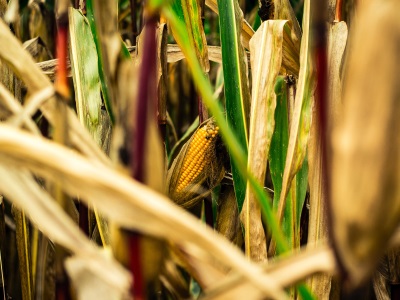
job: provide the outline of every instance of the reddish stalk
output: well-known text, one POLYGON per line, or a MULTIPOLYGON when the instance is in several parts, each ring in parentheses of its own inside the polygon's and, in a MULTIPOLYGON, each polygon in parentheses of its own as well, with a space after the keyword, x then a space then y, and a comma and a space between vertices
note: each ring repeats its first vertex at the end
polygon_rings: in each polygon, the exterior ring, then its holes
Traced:
MULTIPOLYGON (((67 120, 65 108, 60 101, 68 101, 70 98, 70 93, 67 75, 68 37, 68 33, 69 27, 67 6, 65 2, 60 2, 58 7, 57 32, 56 50, 57 54, 58 64, 55 83, 55 88, 57 92, 59 116, 57 124, 55 126, 54 140, 59 143, 63 144, 67 143, 67 120)), ((63 263, 68 253, 60 246, 56 244, 56 263, 56 300, 66 300, 71 299, 69 281, 63 263)), ((65 206, 65 196, 62 191, 60 186, 55 186, 55 196, 60 205, 63 207, 65 206)))
POLYGON ((130 260, 130 269, 134 277, 134 282, 131 288, 131 293, 134 299, 141 300, 146 299, 146 295, 145 284, 143 277, 141 258, 140 244, 141 236, 138 232, 130 232, 128 236, 129 240, 130 260))
POLYGON ((67 74, 67 66, 68 44, 68 14, 62 14, 58 20, 58 28, 56 49, 58 62, 57 73, 55 82, 55 86, 58 93, 65 99, 69 99, 70 94, 69 89, 67 74))
POLYGON ((336 4, 335 17, 335 21, 338 22, 342 21, 342 2, 344 1, 340 0, 336 0, 336 4))
POLYGON ((140 68, 139 77, 138 101, 137 112, 135 117, 136 123, 134 135, 132 138, 133 143, 132 148, 132 156, 131 164, 132 176, 137 180, 143 182, 144 176, 144 171, 143 166, 145 146, 148 119, 149 115, 157 120, 156 110, 157 104, 156 76, 156 62, 157 58, 156 51, 156 33, 157 19, 153 17, 146 22, 146 35, 144 39, 144 51, 140 68))
MULTIPOLYGON (((153 16, 146 21, 146 34, 144 40, 143 54, 139 74, 139 86, 137 98, 138 99, 137 108, 137 113, 135 117, 135 129, 133 133, 131 149, 132 149, 131 158, 131 176, 140 182, 144 182, 146 169, 144 169, 146 137, 147 137, 147 126, 149 117, 157 120, 156 110, 157 104, 156 73, 156 64, 157 56, 156 51, 157 47, 156 40, 156 36, 157 18, 153 16)), ((134 283, 132 287, 132 294, 135 299, 146 299, 146 292, 141 261, 141 256, 140 245, 141 235, 136 232, 132 232, 129 238, 130 252, 130 267, 134 277, 134 283)))
MULTIPOLYGON (((315 95, 317 110, 320 133, 320 137, 322 161, 322 175, 324 184, 323 185, 327 210, 326 215, 327 217, 329 240, 333 242, 332 223, 331 201, 330 192, 330 161, 329 157, 331 150, 329 146, 330 137, 329 126, 329 101, 327 89, 327 40, 325 23, 326 25, 326 17, 324 13, 316 14, 313 24, 314 28, 315 53, 317 76, 317 85, 315 95)), ((344 280, 346 277, 346 272, 335 248, 335 243, 332 243, 337 263, 342 273, 344 280)), ((319 1, 317 7, 314 7, 314 11, 319 12, 326 12, 326 5, 325 1, 319 1)), ((340 6, 342 1, 338 0, 337 9, 340 6)))

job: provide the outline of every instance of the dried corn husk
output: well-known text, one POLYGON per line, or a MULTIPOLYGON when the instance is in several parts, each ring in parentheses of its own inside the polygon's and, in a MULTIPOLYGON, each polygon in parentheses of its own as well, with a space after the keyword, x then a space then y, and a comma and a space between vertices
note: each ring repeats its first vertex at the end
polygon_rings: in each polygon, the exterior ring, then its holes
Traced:
POLYGON ((240 222, 238 209, 234 191, 233 185, 222 185, 220 196, 218 202, 218 211, 216 221, 216 231, 226 237, 227 239, 240 248, 243 243, 243 234, 241 224, 240 222))

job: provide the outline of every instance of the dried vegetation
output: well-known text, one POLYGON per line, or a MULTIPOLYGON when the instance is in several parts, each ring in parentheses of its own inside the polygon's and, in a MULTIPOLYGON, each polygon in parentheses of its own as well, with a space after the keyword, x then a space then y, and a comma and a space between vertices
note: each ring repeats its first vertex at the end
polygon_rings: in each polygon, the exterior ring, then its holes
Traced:
POLYGON ((381 1, 214 0, 126 1, 34 1, 0 0, 0 284, 2 299, 275 299, 395 299, 400 293, 399 256, 400 184, 400 41, 399 2, 395 0, 381 1))

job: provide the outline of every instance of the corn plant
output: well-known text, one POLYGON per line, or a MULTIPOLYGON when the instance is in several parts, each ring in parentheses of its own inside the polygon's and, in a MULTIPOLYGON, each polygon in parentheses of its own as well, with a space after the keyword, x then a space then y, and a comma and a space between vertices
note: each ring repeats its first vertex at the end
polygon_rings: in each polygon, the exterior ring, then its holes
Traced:
POLYGON ((205 0, 31 1, 2 0, 0 6, 0 284, 3 299, 388 299, 395 299, 400 294, 398 256, 400 208, 399 108, 400 23, 398 19, 399 3, 394 0, 385 1, 239 0, 205 0))

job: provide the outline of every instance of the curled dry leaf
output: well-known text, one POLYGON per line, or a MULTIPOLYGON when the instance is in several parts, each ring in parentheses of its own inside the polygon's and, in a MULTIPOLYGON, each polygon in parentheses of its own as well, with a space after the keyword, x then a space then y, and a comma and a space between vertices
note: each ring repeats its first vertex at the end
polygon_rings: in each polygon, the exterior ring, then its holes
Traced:
POLYGON ((222 185, 218 201, 218 211, 216 221, 216 230, 234 244, 241 248, 243 242, 243 236, 241 224, 240 222, 238 209, 234 191, 233 186, 229 185, 222 185))
POLYGON ((301 29, 289 0, 275 0, 271 1, 266 1, 264 2, 269 2, 272 4, 273 8, 273 19, 278 20, 289 20, 291 23, 293 27, 293 31, 292 36, 293 39, 297 40, 297 44, 300 41, 301 37, 301 29))
MULTIPOLYGON (((283 42, 287 27, 287 21, 266 21, 260 27, 250 41, 250 45, 252 72, 253 83, 252 86, 252 102, 250 118, 249 144, 248 155, 248 169, 253 174, 260 184, 264 184, 270 145, 275 126, 274 116, 276 105, 275 82, 281 68, 282 62, 283 42)), ((241 219, 245 228, 245 242, 246 254, 252 259, 256 261, 265 261, 267 258, 266 239, 261 217, 261 211, 257 201, 255 193, 251 190, 249 182, 247 184, 245 202, 241 214, 241 219)))
POLYGON ((386 1, 384 5, 379 1, 370 1, 362 7, 352 40, 352 53, 349 59, 343 103, 343 117, 337 125, 333 135, 333 153, 331 185, 332 232, 336 254, 346 273, 348 286, 355 287, 364 282, 376 267, 399 223, 400 217, 400 117, 399 93, 400 79, 400 53, 399 49, 400 37, 400 24, 398 16, 400 5, 399 1, 386 1))
POLYGON ((180 262, 190 273, 199 284, 203 288, 207 288, 211 286, 216 282, 220 281, 229 272, 229 268, 220 263, 197 248, 189 245, 182 245, 178 247, 172 247, 173 254, 180 262))
POLYGON ((85 237, 83 233, 67 214, 57 205, 55 200, 46 192, 41 188, 30 174, 24 170, 18 169, 6 163, 4 156, 1 156, 0 176, 5 179, 0 181, 0 189, 3 194, 17 206, 25 211, 27 215, 38 227, 42 232, 55 242, 70 250, 75 256, 88 263, 82 265, 83 270, 87 267, 90 269, 94 268, 103 270, 96 272, 97 280, 102 282, 111 288, 107 292, 117 291, 122 294, 126 293, 129 289, 131 278, 129 274, 114 260, 110 257, 107 257, 103 251, 96 247, 85 237))
POLYGON ((224 174, 224 170, 221 155, 217 155, 220 143, 218 133, 219 129, 212 118, 202 123, 183 147, 168 171, 167 178, 167 187, 169 196, 179 205, 188 208, 193 206, 210 193, 212 188, 216 186, 222 179, 224 174))
MULTIPOLYGON (((167 59, 168 63, 172 63, 176 62, 185 58, 185 57, 178 45, 174 44, 168 44, 167 47, 167 59)), ((207 46, 208 59, 213 62, 222 63, 221 51, 221 47, 219 46, 209 46, 211 45, 207 46)))
MULTIPOLYGON (((263 264, 264 271, 277 280, 283 286, 287 287, 294 282, 298 282, 311 275, 322 272, 331 274, 335 273, 336 268, 333 250, 325 245, 321 244, 315 249, 311 250, 301 251, 292 256, 281 258, 273 262, 267 264, 263 264)), ((229 275, 216 282, 209 288, 204 291, 205 295, 204 299, 265 299, 265 297, 258 291, 250 286, 239 274, 231 272, 229 275)))
MULTIPOLYGON (((286 299, 285 293, 268 274, 263 273, 260 267, 247 261, 240 252, 223 238, 210 229, 200 225, 198 220, 175 205, 166 197, 106 166, 85 158, 79 154, 47 140, 35 137, 20 130, 13 129, 8 126, 0 125, 0 157, 2 164, 11 164, 15 167, 22 166, 50 180, 62 181, 65 192, 71 195, 79 194, 86 203, 92 203, 107 217, 125 227, 137 230, 143 233, 165 238, 180 246, 190 244, 202 250, 204 254, 214 257, 223 266, 239 273, 264 294, 277 299, 286 299), (113 209, 109 208, 109 199, 113 199, 113 209), (26 148, 31 149, 27 153, 26 148), (61 165, 59 161, 65 162, 61 165)), ((75 248, 87 245, 80 243, 72 246, 75 248)), ((43 211, 47 206, 42 206, 36 208, 43 211)), ((57 211, 53 216, 59 216, 57 211)), ((12 200, 17 201, 17 197, 12 200)))
POLYGON ((116 289, 114 286, 119 283, 117 281, 121 279, 116 277, 106 280, 97 274, 107 273, 110 270, 105 269, 103 265, 99 264, 91 257, 86 257, 74 256, 66 259, 65 265, 68 273, 71 278, 77 293, 77 299, 94 300, 126 300, 130 299, 128 290, 116 289))
MULTIPOLYGON (((167 44, 167 63, 173 63, 184 59, 185 57, 178 44, 167 44)), ((49 80, 54 80, 56 67, 57 67, 58 62, 57 58, 37 63, 36 64, 43 72, 46 75, 51 79, 49 80)), ((211 46, 207 46, 208 58, 210 61, 215 62, 220 64, 222 62, 221 51, 221 46, 211 46)), ((127 48, 130 52, 132 59, 134 59, 137 57, 136 50, 136 46, 132 47, 127 48)), ((67 76, 70 77, 71 75, 70 70, 71 66, 69 60, 67 60, 67 66, 68 72, 67 76)), ((160 28, 165 27, 160 25, 160 28)))

